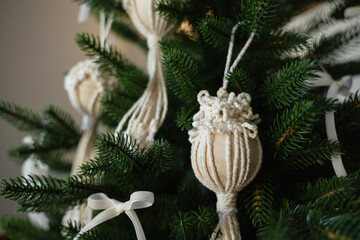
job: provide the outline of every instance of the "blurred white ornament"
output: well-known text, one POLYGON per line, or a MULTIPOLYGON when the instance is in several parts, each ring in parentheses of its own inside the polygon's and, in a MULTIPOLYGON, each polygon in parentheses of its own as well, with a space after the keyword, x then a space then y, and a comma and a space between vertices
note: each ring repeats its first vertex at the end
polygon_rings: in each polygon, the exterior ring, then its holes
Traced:
MULTIPOLYGON (((36 157, 33 153, 25 160, 21 168, 22 176, 26 178, 31 182, 32 180, 30 176, 47 176, 49 173, 49 167, 38 159, 36 157)), ((31 223, 36 226, 45 230, 49 230, 50 228, 49 223, 49 219, 44 212, 28 212, 27 215, 31 223)), ((23 138, 23 143, 29 145, 33 145, 34 143, 32 136, 27 136, 23 138)))

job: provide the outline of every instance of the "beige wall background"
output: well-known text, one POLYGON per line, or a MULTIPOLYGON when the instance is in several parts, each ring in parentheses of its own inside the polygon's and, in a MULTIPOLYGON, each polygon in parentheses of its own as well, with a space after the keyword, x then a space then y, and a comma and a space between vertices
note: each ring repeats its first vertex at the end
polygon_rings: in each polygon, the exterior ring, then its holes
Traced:
MULTIPOLYGON (((86 23, 78 24, 77 19, 79 6, 71 0, 0 0, 0 99, 16 103, 39 112, 50 103, 57 105, 71 113, 79 123, 80 117, 71 106, 63 86, 64 73, 76 63, 86 58, 73 41, 76 33, 85 32, 98 33, 98 24, 92 16, 86 23)), ((26 133, 18 131, 4 121, 0 119, 0 178, 6 179, 20 175, 20 166, 14 163, 7 155, 8 148, 18 146, 26 133)), ((123 54, 142 68, 145 69, 145 54, 127 41, 117 40, 116 44, 123 54)), ((15 213, 16 204, 10 201, 0 197, 0 215, 15 213)))

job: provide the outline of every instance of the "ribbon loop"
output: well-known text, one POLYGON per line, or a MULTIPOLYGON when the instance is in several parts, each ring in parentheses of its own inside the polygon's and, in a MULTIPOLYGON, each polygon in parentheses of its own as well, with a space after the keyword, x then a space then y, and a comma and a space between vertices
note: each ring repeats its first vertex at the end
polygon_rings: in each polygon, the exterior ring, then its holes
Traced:
POLYGON ((89 208, 93 209, 94 210, 101 210, 116 206, 118 203, 117 201, 109 198, 106 194, 102 193, 95 193, 97 194, 92 194, 88 199, 87 203, 89 208))
POLYGON ((139 191, 131 194, 130 199, 130 209, 138 209, 150 207, 154 202, 154 194, 151 192, 143 191, 139 191))
POLYGON ((104 193, 98 193, 90 195, 88 199, 88 207, 94 210, 101 210, 105 209, 89 222, 77 235, 74 239, 75 240, 79 239, 80 235, 88 231, 98 225, 119 215, 125 212, 133 223, 136 233, 138 240, 145 240, 145 235, 142 228, 141 224, 134 210, 137 209, 146 208, 152 206, 154 202, 154 195, 152 192, 144 191, 139 191, 131 194, 130 200, 124 203, 110 198, 104 193))

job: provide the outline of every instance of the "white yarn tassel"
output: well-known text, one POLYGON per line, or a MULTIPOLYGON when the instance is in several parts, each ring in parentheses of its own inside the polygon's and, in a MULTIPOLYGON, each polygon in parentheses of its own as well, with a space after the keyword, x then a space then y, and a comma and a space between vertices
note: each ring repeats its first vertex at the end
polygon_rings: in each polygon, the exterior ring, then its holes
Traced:
POLYGON ((126 122, 129 122, 125 133, 135 138, 140 145, 145 147, 153 142, 155 135, 165 119, 168 107, 167 92, 161 65, 161 53, 158 42, 160 39, 172 29, 173 25, 162 19, 158 13, 154 11, 154 5, 155 1, 129 0, 123 0, 123 7, 127 12, 138 31, 147 38, 147 44, 149 49, 147 59, 147 67, 149 78, 148 84, 142 96, 137 101, 128 111, 123 117, 115 131, 117 135, 122 131, 126 122))
POLYGON ((210 240, 220 239, 235 240, 241 240, 240 230, 238 222, 236 215, 237 211, 236 204, 236 194, 231 193, 229 194, 224 194, 220 193, 222 194, 217 194, 217 212, 219 216, 219 222, 212 235, 210 240), (219 230, 221 233, 221 237, 219 238, 219 230))

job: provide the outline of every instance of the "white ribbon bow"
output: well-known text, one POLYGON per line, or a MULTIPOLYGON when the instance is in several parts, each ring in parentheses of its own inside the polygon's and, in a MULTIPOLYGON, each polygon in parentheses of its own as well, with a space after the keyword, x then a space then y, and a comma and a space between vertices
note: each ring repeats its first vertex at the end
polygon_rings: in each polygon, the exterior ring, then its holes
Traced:
MULTIPOLYGON (((349 90, 352 84, 352 77, 350 75, 342 77, 340 81, 336 81, 328 74, 324 72, 319 72, 316 74, 320 77, 313 79, 316 81, 308 81, 316 87, 325 86, 329 86, 329 88, 326 97, 329 98, 338 98, 338 94, 340 93, 346 96, 353 94, 349 90)), ((334 112, 328 112, 325 116, 326 133, 329 140, 338 140, 335 123, 334 112)), ((342 159, 340 155, 336 155, 331 157, 332 164, 335 172, 338 177, 347 175, 346 171, 342 162, 342 159)))
POLYGON ((79 239, 80 235, 88 231, 96 226, 125 212, 131 220, 134 226, 138 240, 146 240, 145 235, 141 224, 134 210, 137 209, 146 208, 152 206, 154 202, 154 195, 152 192, 144 191, 138 191, 131 194, 129 201, 125 202, 120 202, 114 199, 110 199, 107 195, 103 193, 99 193, 93 194, 88 198, 88 207, 94 210, 105 210, 100 213, 87 224, 77 235, 74 239, 75 240, 79 239))

